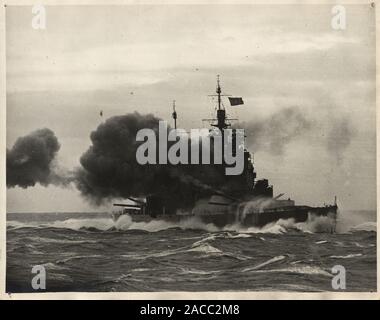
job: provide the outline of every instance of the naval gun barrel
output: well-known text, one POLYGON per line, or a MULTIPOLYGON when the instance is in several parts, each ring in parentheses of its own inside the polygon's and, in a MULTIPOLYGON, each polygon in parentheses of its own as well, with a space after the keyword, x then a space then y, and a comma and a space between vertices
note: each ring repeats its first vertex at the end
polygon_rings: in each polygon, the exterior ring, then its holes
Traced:
POLYGON ((241 201, 241 200, 228 195, 221 191, 214 191, 215 194, 226 198, 235 202, 237 202, 241 201))
POLYGON ((128 197, 126 198, 137 203, 141 205, 146 205, 146 203, 144 201, 130 197, 128 197))
POLYGON ((113 206, 125 207, 134 208, 141 208, 141 205, 126 204, 114 203, 113 206))
POLYGON ((272 199, 277 200, 284 195, 284 193, 281 193, 272 199))

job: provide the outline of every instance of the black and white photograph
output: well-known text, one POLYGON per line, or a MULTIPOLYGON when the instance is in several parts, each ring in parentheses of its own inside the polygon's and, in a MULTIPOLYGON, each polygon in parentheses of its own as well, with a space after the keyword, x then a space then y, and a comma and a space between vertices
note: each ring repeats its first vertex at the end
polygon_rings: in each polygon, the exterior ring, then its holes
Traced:
POLYGON ((5 91, 2 103, 4 149, 2 155, 4 166, 3 253, 5 293, 15 296, 19 294, 64 293, 112 293, 157 293, 161 298, 170 293, 243 293, 251 297, 261 293, 313 294, 316 299, 324 294, 365 293, 377 298, 377 269, 376 68, 376 3, 369 1, 345 4, 340 2, 230 3, 220 1, 171 3, 70 4, 18 3, 4 2, 4 65, 5 91))

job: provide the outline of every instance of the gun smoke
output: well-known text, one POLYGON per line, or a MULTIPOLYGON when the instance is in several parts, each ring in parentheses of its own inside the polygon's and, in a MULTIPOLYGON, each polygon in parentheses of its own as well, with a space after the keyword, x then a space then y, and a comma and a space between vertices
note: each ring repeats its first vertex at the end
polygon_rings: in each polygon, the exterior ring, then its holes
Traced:
POLYGON ((338 119, 332 119, 333 123, 330 127, 327 136, 327 149, 332 156, 336 160, 337 164, 341 164, 343 160, 344 153, 350 144, 353 137, 355 136, 356 132, 349 118, 347 117, 343 117, 338 119))
POLYGON ((311 135, 317 136, 330 156, 337 164, 341 164, 344 157, 344 153, 351 143, 352 139, 356 133, 355 129, 351 121, 348 117, 343 115, 339 118, 332 117, 319 119, 312 119, 298 107, 288 107, 266 118, 252 120, 252 121, 238 123, 233 127, 245 129, 247 140, 246 145, 255 152, 260 151, 265 151, 277 156, 283 154, 287 145, 296 139, 304 139, 311 135), (328 128, 322 128, 328 124, 328 128))
POLYGON ((59 168, 55 164, 54 160, 60 148, 58 140, 53 131, 46 128, 37 130, 25 136, 18 138, 12 148, 6 150, 6 181, 7 187, 13 187, 18 186, 24 188, 33 186, 37 183, 46 186, 49 184, 66 185, 70 182, 70 178, 61 172, 58 173, 59 168))
POLYGON ((130 114, 109 118, 91 133, 92 146, 81 156, 80 161, 82 167, 76 170, 76 183, 77 187, 85 197, 96 204, 100 204, 103 200, 121 197, 125 198, 131 196, 135 197, 158 193, 170 196, 173 201, 183 209, 194 204, 193 194, 196 189, 200 192, 210 192, 211 188, 201 181, 201 178, 217 177, 216 170, 211 166, 201 166, 199 170, 194 170, 194 166, 188 165, 179 165, 175 166, 155 164, 139 165, 136 159, 136 151, 141 142, 136 142, 136 135, 139 130, 145 128, 151 129, 158 133, 160 120, 152 115, 141 115, 137 112, 130 114))
POLYGON ((267 118, 261 119, 256 119, 252 121, 237 123, 235 127, 244 129, 247 136, 247 145, 251 147, 253 151, 263 150, 275 155, 282 155, 288 143, 289 143, 294 139, 301 136, 306 132, 310 131, 313 126, 313 122, 309 119, 296 107, 288 107, 274 114, 267 118))
MULTIPOLYGON (((141 143, 136 141, 136 134, 140 129, 149 128, 158 133, 160 119, 151 114, 143 115, 135 113, 111 117, 101 124, 90 135, 92 144, 80 159, 81 166, 70 173, 59 173, 55 158, 60 148, 57 136, 49 129, 37 130, 26 136, 18 138, 13 147, 7 151, 7 187, 18 187, 26 188, 39 183, 44 186, 51 184, 65 186, 73 182, 84 197, 94 204, 98 205, 108 200, 119 198, 136 197, 159 193, 170 197, 174 205, 184 209, 193 206, 196 200, 219 191, 233 195, 233 190, 240 182, 235 179, 227 179, 221 166, 209 165, 139 165, 136 160, 136 151, 141 143)), ((280 156, 288 143, 310 131, 315 129, 315 121, 311 120, 297 108, 286 108, 266 119, 258 119, 254 121, 238 123, 235 128, 245 128, 247 135, 247 145, 254 151, 263 150, 280 156)), ((333 121, 332 128, 326 138, 327 149, 336 159, 341 159, 341 155, 348 146, 354 133, 350 122, 345 118, 333 121)))

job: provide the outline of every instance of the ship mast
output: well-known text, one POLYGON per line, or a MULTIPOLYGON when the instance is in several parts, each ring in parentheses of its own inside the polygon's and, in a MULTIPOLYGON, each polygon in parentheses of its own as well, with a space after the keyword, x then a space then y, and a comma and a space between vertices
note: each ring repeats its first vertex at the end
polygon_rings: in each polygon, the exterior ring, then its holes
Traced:
POLYGON ((222 94, 222 92, 220 84, 220 77, 221 76, 217 75, 217 80, 216 95, 208 95, 211 96, 217 96, 217 101, 218 105, 217 110, 216 119, 201 119, 204 121, 217 121, 216 124, 211 124, 211 126, 216 127, 221 131, 222 131, 230 126, 230 123, 226 122, 226 120, 238 120, 236 119, 227 119, 226 115, 226 111, 222 103, 222 101, 221 97, 224 96, 231 96, 229 95, 222 94))
POLYGON ((173 110, 172 117, 174 120, 174 128, 177 129, 177 115, 175 107, 175 100, 173 100, 173 110))
POLYGON ((221 110, 221 94, 220 79, 220 75, 217 75, 217 85, 216 92, 218 96, 218 110, 221 110))
POLYGON ((230 124, 226 123, 226 111, 224 107, 222 106, 221 97, 222 96, 221 92, 222 92, 220 84, 220 77, 221 76, 217 75, 217 86, 216 91, 218 99, 217 121, 217 124, 212 126, 218 127, 221 131, 227 128, 229 125, 230 124))

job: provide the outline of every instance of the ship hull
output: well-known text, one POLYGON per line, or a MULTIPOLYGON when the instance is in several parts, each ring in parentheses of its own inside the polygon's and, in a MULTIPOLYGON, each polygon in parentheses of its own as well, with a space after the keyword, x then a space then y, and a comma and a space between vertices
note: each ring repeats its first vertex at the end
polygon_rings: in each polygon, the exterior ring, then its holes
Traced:
MULTIPOLYGON (((220 211, 213 213, 208 212, 204 214, 185 214, 181 215, 173 214, 163 214, 155 217, 145 214, 129 214, 133 222, 149 222, 154 220, 158 220, 176 223, 182 222, 191 219, 195 219, 206 224, 212 224, 217 227, 222 228, 230 225, 239 224, 248 227, 262 227, 266 225, 280 220, 293 219, 296 223, 301 222, 305 222, 316 217, 328 217, 335 221, 337 216, 337 206, 314 207, 302 206, 288 208, 279 208, 262 212, 254 212, 248 213, 240 212, 237 210, 233 212, 227 211, 220 211)), ((333 223, 331 232, 336 231, 333 223)))

